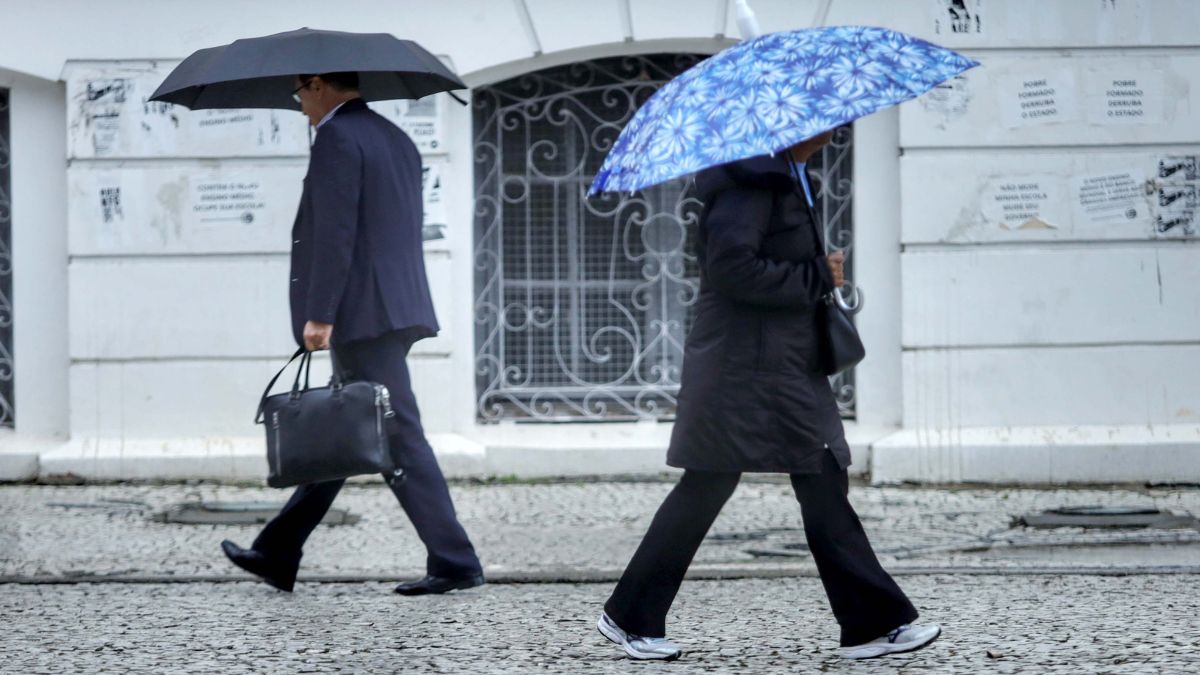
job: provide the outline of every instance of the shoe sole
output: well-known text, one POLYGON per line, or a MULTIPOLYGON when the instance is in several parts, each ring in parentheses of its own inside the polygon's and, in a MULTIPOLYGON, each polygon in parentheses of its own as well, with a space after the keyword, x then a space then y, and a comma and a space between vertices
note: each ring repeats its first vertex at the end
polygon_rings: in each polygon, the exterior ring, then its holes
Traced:
POLYGON ((918 644, 912 645, 881 645, 869 648, 862 648, 851 652, 839 654, 841 657, 852 660, 864 660, 893 654, 897 654, 913 652, 928 646, 934 642, 940 637, 942 630, 940 625, 937 632, 927 640, 918 644))
POLYGON ((613 643, 621 647, 629 657, 638 660, 648 660, 671 661, 677 660, 683 655, 682 651, 676 653, 672 655, 645 655, 631 650, 627 642, 609 631, 602 618, 597 623, 597 629, 600 634, 613 643))

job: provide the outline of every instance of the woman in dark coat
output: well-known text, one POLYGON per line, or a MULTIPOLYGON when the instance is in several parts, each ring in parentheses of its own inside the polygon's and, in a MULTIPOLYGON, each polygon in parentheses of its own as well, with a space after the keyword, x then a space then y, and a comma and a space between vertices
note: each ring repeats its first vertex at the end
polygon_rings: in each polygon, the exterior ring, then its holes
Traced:
POLYGON ((694 324, 687 340, 676 422, 668 454, 668 464, 686 471, 664 502, 605 607, 597 628, 635 659, 675 659, 683 652, 665 637, 665 618, 693 556, 744 472, 788 473, 800 505, 808 543, 841 631, 842 656, 864 658, 924 647, 939 635, 940 627, 912 625, 918 612, 877 561, 858 518, 847 499, 850 455, 833 392, 819 364, 818 313, 823 297, 842 283, 842 253, 826 256, 816 228, 803 163, 832 137, 830 133, 803 142, 776 157, 758 157, 705 170, 696 177, 696 188, 705 205, 699 228, 701 287, 694 324))

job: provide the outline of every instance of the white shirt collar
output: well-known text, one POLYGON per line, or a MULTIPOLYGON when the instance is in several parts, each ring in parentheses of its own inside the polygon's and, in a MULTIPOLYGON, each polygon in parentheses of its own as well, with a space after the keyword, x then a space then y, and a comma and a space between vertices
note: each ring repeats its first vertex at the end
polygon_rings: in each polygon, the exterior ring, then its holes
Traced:
POLYGON ((318 130, 335 115, 338 110, 349 101, 344 101, 337 105, 332 109, 320 120, 316 126, 317 131, 318 130))

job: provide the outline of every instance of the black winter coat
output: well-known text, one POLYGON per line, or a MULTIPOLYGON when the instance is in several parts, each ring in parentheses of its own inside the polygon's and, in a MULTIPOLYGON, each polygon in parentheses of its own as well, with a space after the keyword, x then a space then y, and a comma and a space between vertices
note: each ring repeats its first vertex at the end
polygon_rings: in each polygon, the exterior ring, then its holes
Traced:
POLYGON ((817 321, 820 298, 833 287, 823 250, 812 227, 813 213, 791 176, 786 159, 780 156, 753 158, 705 170, 696 177, 697 192, 705 204, 699 227, 700 294, 693 326, 687 339, 676 421, 668 454, 668 465, 680 468, 720 472, 819 473, 823 453, 831 451, 842 469, 850 464, 850 455, 833 392, 818 363, 817 321))

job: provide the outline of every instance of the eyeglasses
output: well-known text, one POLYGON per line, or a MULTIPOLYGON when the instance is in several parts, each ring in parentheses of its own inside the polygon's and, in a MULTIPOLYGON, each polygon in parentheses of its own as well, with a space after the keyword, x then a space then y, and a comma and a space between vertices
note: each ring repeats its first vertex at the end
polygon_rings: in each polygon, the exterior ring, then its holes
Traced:
POLYGON ((302 83, 300 86, 293 90, 291 95, 293 99, 296 103, 301 103, 301 98, 299 92, 309 87, 313 81, 313 78, 310 78, 302 83))

